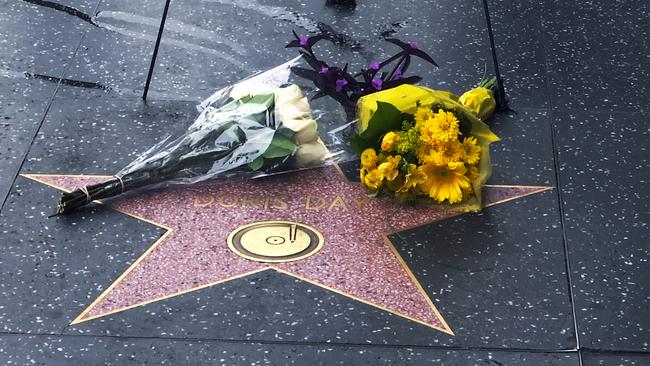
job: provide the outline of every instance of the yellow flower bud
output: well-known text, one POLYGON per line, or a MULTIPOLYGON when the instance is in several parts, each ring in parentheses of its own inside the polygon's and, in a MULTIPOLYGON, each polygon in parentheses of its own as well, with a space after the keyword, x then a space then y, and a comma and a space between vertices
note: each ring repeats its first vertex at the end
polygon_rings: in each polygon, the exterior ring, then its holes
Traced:
POLYGON ((459 102, 467 109, 474 113, 479 118, 484 121, 491 116, 495 109, 496 103, 491 90, 482 87, 478 87, 464 93, 459 99, 459 102))
POLYGON ((380 187, 382 183, 382 179, 381 175, 377 169, 369 170, 362 167, 361 179, 362 177, 362 183, 367 187, 372 190, 376 190, 380 187))
POLYGON ((383 138, 381 144, 381 149, 384 151, 389 152, 395 149, 396 146, 399 141, 400 138, 398 134, 394 132, 390 131, 390 132, 386 133, 383 138))
POLYGON ((365 150, 364 150, 361 155, 361 163, 362 167, 371 169, 376 167, 377 161, 377 155, 374 149, 370 148, 369 148, 365 150))
POLYGON ((378 167, 379 172, 382 178, 391 181, 395 179, 399 173, 398 167, 399 169, 399 164, 401 160, 401 156, 397 155, 398 156, 388 156, 385 162, 381 163, 378 167))

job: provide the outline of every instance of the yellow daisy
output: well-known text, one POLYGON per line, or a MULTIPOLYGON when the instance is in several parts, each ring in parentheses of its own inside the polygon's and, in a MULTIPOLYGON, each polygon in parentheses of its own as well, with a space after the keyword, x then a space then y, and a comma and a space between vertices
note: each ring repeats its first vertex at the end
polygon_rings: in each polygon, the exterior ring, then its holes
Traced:
POLYGON ((470 184, 465 174, 466 170, 463 162, 451 162, 446 165, 438 166, 431 164, 425 164, 422 168, 428 179, 421 185, 421 189, 431 197, 440 203, 446 200, 452 204, 462 201, 463 197, 463 190, 469 188, 470 184))

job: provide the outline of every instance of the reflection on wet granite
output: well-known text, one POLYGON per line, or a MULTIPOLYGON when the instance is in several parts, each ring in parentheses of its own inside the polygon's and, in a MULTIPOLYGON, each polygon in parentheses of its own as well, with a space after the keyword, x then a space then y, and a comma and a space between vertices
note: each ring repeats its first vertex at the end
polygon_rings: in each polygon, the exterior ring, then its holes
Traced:
POLYGON ((84 29, 83 21, 74 21, 72 16, 34 3, 19 1, 0 1, 0 199, 0 206, 7 194, 46 110, 48 104, 56 89, 57 81, 72 58, 75 50, 81 39, 84 29))
POLYGON ((15 177, 31 144, 39 124, 44 115, 47 104, 54 92, 56 86, 45 81, 31 80, 15 80, 0 78, 0 207, 8 193, 15 177))
POLYGON ((650 64, 647 49, 648 30, 647 9, 648 3, 642 0, 626 1, 614 1, 570 2, 559 0, 545 0, 542 15, 547 47, 548 70, 554 107, 560 109, 635 111, 647 111, 650 94, 648 87, 650 64))
POLYGON ((299 345, 268 343, 183 340, 172 340, 137 338, 89 337, 19 336, 0 336, 0 362, 6 365, 40 364, 51 365, 64 364, 70 366, 96 364, 121 366, 126 364, 185 365, 217 365, 230 366, 267 364, 272 365, 397 365, 420 365, 441 364, 449 366, 491 365, 526 366, 578 366, 577 354, 557 353, 537 353, 521 352, 394 348, 390 347, 355 345, 346 346, 326 345, 299 345))
POLYGON ((550 191, 488 208, 477 214, 466 214, 398 234, 394 243, 456 334, 454 338, 442 343, 461 346, 506 347, 533 349, 573 349, 576 345, 565 268, 565 262, 556 191, 550 191))
POLYGON ((26 162, 23 173, 33 172, 66 173, 82 174, 86 173, 112 175, 132 161, 141 152, 149 148, 168 134, 185 129, 196 115, 195 103, 178 101, 151 101, 146 103, 138 98, 129 98, 105 91, 84 89, 71 87, 61 87, 45 120, 26 162))
MULTIPOLYGON (((396 36, 408 40, 415 40, 431 53, 442 67, 437 69, 424 65, 415 66, 413 71, 425 77, 425 83, 435 88, 449 89, 461 93, 475 84, 492 69, 482 7, 477 2, 407 2, 389 12, 376 4, 360 2, 354 10, 341 13, 341 9, 321 1, 295 2, 273 2, 253 0, 226 1, 210 0, 198 7, 191 3, 177 2, 172 3, 152 86, 152 98, 198 100, 207 96, 215 89, 249 74, 275 66, 296 55, 294 51, 283 49, 293 29, 302 34, 326 33, 335 41, 334 45, 321 46, 328 59, 349 61, 352 67, 364 66, 393 52, 395 47, 381 41, 382 36, 396 36), (414 17, 412 13, 423 6, 432 9, 428 17, 414 17)), ((162 5, 150 0, 139 4, 118 1, 100 5, 93 22, 98 26, 90 29, 77 58, 67 77, 78 80, 93 81, 122 93, 136 95, 141 91, 145 80, 162 5)), ((535 26, 515 40, 504 39, 503 59, 507 60, 504 74, 511 79, 512 98, 515 103, 539 107, 546 104, 544 81, 539 69, 544 64, 540 54, 529 52, 542 49, 537 45, 539 29, 535 26), (527 35, 532 35, 533 45, 523 42, 527 35)), ((529 15, 520 17, 501 17, 501 25, 508 29, 529 23, 529 15)))
POLYGON ((14 1, 2 0, 0 4, 0 39, 4 40, 0 44, 0 78, 21 79, 25 77, 24 72, 59 77, 63 74, 64 68, 70 61, 85 29, 88 24, 70 15, 53 9, 22 1, 14 1))
POLYGON ((543 185, 556 186, 552 147, 551 118, 550 113, 546 110, 518 108, 517 112, 497 114, 490 119, 488 123, 494 133, 499 136, 502 140, 490 145, 490 156, 492 164, 492 175, 488 183, 493 184, 543 185))
POLYGON ((636 353, 632 353, 628 354, 624 353, 613 354, 609 354, 605 352, 591 352, 587 351, 582 353, 583 366, 641 366, 650 365, 650 354, 636 353))
POLYGON ((582 344, 587 348, 647 351, 650 332, 650 319, 647 315, 650 299, 647 278, 647 261, 650 256, 649 239, 650 208, 647 197, 648 165, 647 142, 650 137, 650 131, 647 126, 648 115, 620 113, 555 113, 560 167, 560 178, 565 209, 566 235, 573 278, 578 327, 582 344))
MULTIPOLYGON (((500 70, 511 106, 516 110, 520 107, 543 108, 549 108, 549 96, 546 69, 546 57, 543 41, 545 36, 542 31, 539 10, 539 6, 535 0, 510 0, 506 1, 488 1, 495 36, 495 40, 500 70)), ((493 74, 492 63, 488 63, 486 68, 488 74, 493 74)))
POLYGON ((53 213, 60 191, 26 179, 19 177, 0 215, 0 232, 2 236, 2 249, 0 253, 0 263, 3 269, 0 273, 0 332, 59 333, 93 300, 143 252, 162 234, 161 229, 101 206, 96 206, 65 217, 47 218, 53 213))

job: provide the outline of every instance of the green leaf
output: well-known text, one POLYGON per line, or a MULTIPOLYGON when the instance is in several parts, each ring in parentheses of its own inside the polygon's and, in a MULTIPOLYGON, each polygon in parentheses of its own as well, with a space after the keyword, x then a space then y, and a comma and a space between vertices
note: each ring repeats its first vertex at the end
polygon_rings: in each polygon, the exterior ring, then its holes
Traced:
POLYGON ((357 134, 354 134, 350 139, 350 147, 356 152, 360 154, 361 152, 372 145, 372 144, 364 140, 357 134))
POLYGON ((293 154, 297 150, 298 146, 291 140, 285 136, 280 134, 276 133, 273 138, 269 147, 262 156, 267 159, 284 157, 293 154))
POLYGON ((297 146, 292 140, 281 134, 276 133, 273 138, 271 145, 294 151, 297 149, 297 146))
POLYGON ((267 159, 278 158, 287 156, 292 154, 293 152, 292 150, 288 150, 283 148, 271 145, 263 154, 262 156, 267 159))
POLYGON ((259 104, 264 105, 268 108, 270 108, 274 103, 274 96, 273 92, 268 94, 248 95, 241 98, 240 100, 242 103, 251 104, 259 104))
POLYGON ((402 113, 395 107, 391 104, 377 101, 378 108, 369 121, 368 126, 362 133, 353 135, 350 141, 351 148, 358 153, 360 153, 367 148, 372 147, 379 144, 380 138, 389 131, 396 131, 400 130, 403 122, 402 113))
POLYGON ((255 159, 255 160, 248 164, 249 168, 254 171, 258 171, 259 170, 263 167, 264 163, 264 158, 261 156, 255 159))
POLYGON ((408 169, 409 161, 405 158, 403 157, 400 161, 399 168, 404 174, 408 174, 408 169))
POLYGON ((295 136, 296 132, 284 126, 280 126, 277 130, 276 128, 276 133, 288 138, 288 139, 292 139, 295 136))
POLYGON ((365 131, 361 132, 361 137, 366 140, 373 141, 378 141, 381 136, 390 131, 400 130, 402 123, 401 112, 391 104, 378 101, 377 104, 378 108, 369 121, 368 126, 365 131))
POLYGON ((463 115, 461 116, 457 116, 461 113, 456 113, 456 116, 461 118, 458 118, 459 122, 459 129, 461 136, 466 137, 471 136, 472 124, 472 122, 466 118, 467 117, 463 115))
POLYGON ((273 111, 274 107, 274 93, 267 93, 269 94, 247 95, 237 100, 238 106, 237 110, 241 114, 246 116, 246 119, 252 120, 261 125, 269 127, 274 126, 274 115, 273 111))

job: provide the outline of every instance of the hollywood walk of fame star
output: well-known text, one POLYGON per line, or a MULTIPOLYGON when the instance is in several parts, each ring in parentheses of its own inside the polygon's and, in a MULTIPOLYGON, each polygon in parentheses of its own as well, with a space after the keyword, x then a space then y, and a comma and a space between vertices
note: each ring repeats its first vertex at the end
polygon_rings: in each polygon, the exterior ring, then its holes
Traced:
MULTIPOLYGON (((75 324, 192 291, 265 270, 275 270, 450 334, 452 331, 386 235, 398 231, 457 215, 457 211, 447 208, 403 205, 390 198, 368 199, 360 187, 347 181, 333 166, 299 173, 245 181, 211 181, 190 186, 151 191, 112 201, 111 206, 120 211, 166 229, 166 233, 138 259, 74 320, 75 324), (308 225, 323 233, 324 245, 317 253, 302 259, 283 263, 264 263, 239 256, 228 247, 227 239, 234 230, 243 225, 271 220, 280 220, 308 225)), ((546 190, 550 187, 520 186, 486 186, 484 190, 484 207, 546 190)), ((101 176, 25 174, 26 177, 63 190, 68 190, 107 179, 101 176)))

